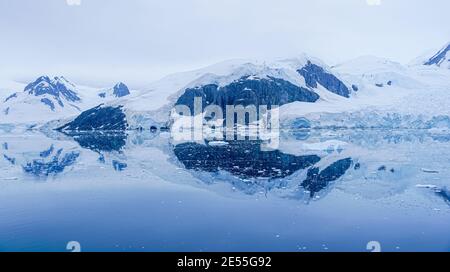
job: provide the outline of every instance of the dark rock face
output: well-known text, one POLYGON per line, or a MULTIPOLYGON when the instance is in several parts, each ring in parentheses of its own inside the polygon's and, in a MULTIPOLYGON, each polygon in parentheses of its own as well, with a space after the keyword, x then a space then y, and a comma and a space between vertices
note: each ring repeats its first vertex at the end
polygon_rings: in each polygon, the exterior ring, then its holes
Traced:
POLYGON ((302 68, 296 71, 305 78, 306 83, 308 87, 313 88, 317 88, 318 84, 322 85, 325 88, 329 91, 344 97, 349 97, 350 91, 345 84, 332 74, 326 72, 323 68, 308 61, 308 63, 302 68))
POLYGON ((179 161, 188 169, 197 171, 216 172, 220 170, 224 170, 240 178, 268 178, 272 179, 290 176, 300 169, 305 169, 320 161, 320 157, 315 155, 303 156, 296 156, 282 153, 278 150, 274 151, 262 151, 260 143, 244 141, 230 141, 227 146, 207 146, 195 143, 186 143, 175 146, 174 152, 179 161))
POLYGON ((49 108, 53 111, 55 110, 55 106, 53 102, 47 98, 42 98, 41 101, 43 103, 49 107, 51 107, 49 108))
POLYGON ((191 110, 191 114, 193 114, 195 97, 202 97, 203 103, 203 108, 209 105, 217 105, 221 107, 225 117, 225 110, 227 105, 243 105, 241 106, 255 105, 258 109, 260 105, 267 105, 269 108, 297 101, 310 102, 314 102, 318 100, 319 96, 310 90, 302 88, 282 79, 270 77, 267 79, 251 79, 248 77, 244 77, 239 80, 223 87, 213 84, 206 85, 201 87, 186 89, 183 95, 181 95, 175 105, 187 105, 191 110))
POLYGON ((113 95, 116 97, 121 97, 126 96, 130 94, 130 92, 128 88, 124 83, 121 82, 117 84, 113 87, 113 95))
POLYGON ((40 96, 46 94, 52 95, 58 100, 62 97, 69 101, 74 102, 81 100, 75 91, 70 89, 66 83, 67 82, 64 78, 60 78, 56 77, 52 80, 47 76, 42 76, 32 83, 26 86, 24 91, 36 96, 40 96))
POLYGON ((128 88, 124 83, 120 82, 121 83, 118 83, 112 88, 104 91, 98 94, 98 96, 102 98, 106 98, 108 96, 118 98, 130 95, 130 92, 128 88))
POLYGON ((114 107, 105 107, 102 105, 98 106, 82 113, 73 121, 57 129, 61 131, 91 131, 95 130, 112 131, 122 131, 126 130, 128 125, 127 123, 126 116, 122 109, 122 106, 114 107))
POLYGON ((10 164, 15 165, 16 165, 16 159, 14 158, 8 157, 7 155, 3 155, 3 156, 10 164))
POLYGON ((431 58, 426 62, 425 61, 424 65, 432 66, 430 65, 437 65, 439 66, 444 61, 447 54, 450 50, 450 43, 448 46, 439 52, 434 56, 431 58))
POLYGON ((6 102, 12 99, 17 98, 17 93, 15 93, 11 95, 4 100, 4 102, 6 102))
POLYGON ((319 168, 314 167, 308 170, 307 177, 302 183, 301 186, 310 192, 310 197, 314 197, 314 195, 322 190, 327 187, 329 183, 338 179, 343 176, 350 167, 353 162, 351 158, 347 158, 342 160, 337 161, 325 169, 319 172, 319 168))

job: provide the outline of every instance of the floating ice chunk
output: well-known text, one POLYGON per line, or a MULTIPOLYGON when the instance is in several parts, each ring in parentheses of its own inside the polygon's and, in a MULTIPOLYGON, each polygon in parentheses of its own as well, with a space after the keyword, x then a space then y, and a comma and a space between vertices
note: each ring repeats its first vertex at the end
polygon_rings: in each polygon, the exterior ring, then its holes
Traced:
POLYGON ((207 144, 210 146, 225 146, 230 145, 226 142, 222 141, 212 141, 207 144))
POLYGON ((421 184, 417 184, 416 187, 419 188, 432 189, 436 189, 439 188, 435 185, 429 185, 421 184))
POLYGON ((422 168, 421 171, 427 173, 439 173, 439 171, 435 170, 425 169, 427 168, 422 168))
POLYGON ((20 178, 16 177, 6 177, 1 179, 8 181, 18 180, 20 178))

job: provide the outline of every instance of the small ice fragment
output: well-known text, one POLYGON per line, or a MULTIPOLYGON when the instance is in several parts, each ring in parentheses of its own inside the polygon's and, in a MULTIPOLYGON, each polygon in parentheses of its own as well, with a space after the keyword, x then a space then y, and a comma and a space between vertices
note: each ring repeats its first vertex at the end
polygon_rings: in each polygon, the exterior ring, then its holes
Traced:
POLYGON ((227 146, 228 144, 227 142, 221 141, 212 141, 208 143, 210 147, 211 146, 227 146))
POLYGON ((427 168, 422 168, 421 171, 427 173, 439 173, 439 171, 435 170, 425 169, 427 168))
POLYGON ((433 189, 437 189, 437 186, 435 185, 417 184, 416 187, 418 188, 433 189))
POLYGON ((7 177, 3 178, 3 180, 10 181, 14 180, 18 180, 18 178, 16 177, 7 177))

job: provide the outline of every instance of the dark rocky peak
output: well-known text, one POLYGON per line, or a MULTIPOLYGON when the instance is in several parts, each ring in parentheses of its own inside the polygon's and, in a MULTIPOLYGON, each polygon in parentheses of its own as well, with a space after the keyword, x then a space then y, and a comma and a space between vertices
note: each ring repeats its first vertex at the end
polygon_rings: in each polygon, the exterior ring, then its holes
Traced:
POLYGON ((29 84, 25 87, 24 91, 31 95, 37 96, 41 96, 46 94, 51 95, 58 99, 64 98, 68 101, 72 102, 76 102, 81 100, 77 93, 75 85, 63 77, 55 77, 52 79, 47 76, 41 76, 33 82, 29 84))

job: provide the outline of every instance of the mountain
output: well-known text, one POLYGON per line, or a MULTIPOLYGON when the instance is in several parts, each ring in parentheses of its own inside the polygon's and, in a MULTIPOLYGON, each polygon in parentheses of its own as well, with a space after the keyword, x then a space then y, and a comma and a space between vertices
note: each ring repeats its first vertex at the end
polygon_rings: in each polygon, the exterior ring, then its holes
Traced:
POLYGON ((427 66, 435 66, 443 68, 450 69, 450 43, 444 46, 444 47, 431 57, 424 62, 423 64, 427 66))
MULTIPOLYGON (((126 116, 127 124, 122 126, 130 128, 148 128, 169 122, 170 109, 176 105, 187 105, 193 113, 194 97, 203 97, 203 107, 210 105, 217 105, 223 107, 227 105, 267 105, 271 107, 275 107, 296 102, 313 104, 322 100, 345 100, 350 99, 355 89, 350 82, 342 80, 339 74, 333 71, 320 60, 304 55, 295 58, 275 61, 270 63, 257 61, 237 60, 224 62, 198 70, 172 75, 154 83, 150 86, 148 91, 143 92, 139 95, 121 100, 119 104, 114 101, 96 109, 100 112, 116 112, 119 108, 126 116)), ((66 128, 78 129, 83 128, 100 129, 106 127, 117 127, 117 124, 106 124, 97 121, 107 119, 99 114, 95 114, 97 119, 78 118, 66 128)))
POLYGON ((50 121, 64 119, 73 116, 77 116, 85 110, 96 106, 102 103, 112 101, 130 94, 128 87, 123 83, 118 83, 112 89, 103 90, 87 87, 81 87, 76 85, 62 76, 51 77, 47 76, 41 76, 24 87, 23 91, 10 94, 3 98, 0 104, 0 113, 1 119, 0 123, 6 123, 15 124, 20 123, 29 126, 50 121), (99 93, 105 93, 104 97, 100 97, 99 93))
POLYGON ((61 107, 65 107, 64 106, 63 100, 70 102, 78 102, 81 100, 77 93, 75 85, 63 77, 55 77, 51 79, 47 76, 40 77, 34 82, 26 86, 24 92, 37 97, 47 95, 53 99, 55 99, 61 107))
POLYGON ((79 91, 75 85, 63 77, 57 77, 51 78, 47 76, 42 76, 26 86, 22 92, 17 92, 10 95, 6 98, 0 106, 2 118, 2 122, 21 123, 26 123, 36 121, 48 121, 67 116, 78 114, 87 107, 83 107, 83 101, 79 94, 79 91))
POLYGON ((120 82, 113 87, 109 89, 102 91, 98 94, 99 97, 104 98, 110 97, 115 98, 119 98, 130 95, 130 92, 128 88, 124 83, 120 82))
POLYGON ((336 65, 331 68, 331 72, 338 73, 345 81, 354 83, 358 90, 354 92, 350 99, 335 101, 331 100, 327 101, 322 100, 312 105, 289 104, 281 108, 280 113, 283 127, 291 127, 304 126, 306 122, 309 127, 324 128, 375 128, 394 129, 398 128, 405 129, 441 129, 450 130, 450 91, 450 71, 443 69, 428 69, 422 65, 418 66, 406 66, 386 59, 370 56, 365 56, 336 65))
MULTIPOLYGON (((11 123, 25 120, 16 112, 23 107, 29 107, 21 111, 23 115, 31 116, 33 120, 39 117, 42 122, 56 121, 48 126, 65 130, 109 130, 146 129, 170 126, 177 118, 184 118, 173 111, 174 106, 186 106, 193 114, 194 110, 194 98, 201 97, 203 110, 206 106, 215 105, 221 107, 226 116, 225 105, 243 106, 254 105, 258 108, 263 105, 279 109, 281 126, 287 128, 302 128, 306 127, 327 128, 387 128, 450 129, 450 80, 450 69, 429 69, 429 65, 414 65, 406 66, 390 60, 371 56, 364 56, 333 66, 329 66, 317 58, 306 55, 301 55, 293 58, 271 61, 245 60, 233 60, 220 63, 197 70, 170 75, 153 83, 145 90, 131 94, 127 86, 121 82, 109 89, 87 89, 78 87, 61 77, 54 78, 42 77, 27 86, 23 93, 16 93, 5 99, 1 109, 5 118, 9 116, 11 123), (44 108, 47 115, 42 113, 44 108)), ((442 56, 448 57, 445 48, 428 60, 443 67, 442 56)))
POLYGON ((170 114, 175 105, 186 105, 193 114, 194 97, 203 97, 203 108, 209 105, 217 105, 223 108, 226 105, 260 105, 279 106, 281 126, 285 128, 302 128, 306 127, 325 128, 383 128, 446 129, 450 130, 450 91, 450 71, 442 69, 424 69, 424 66, 406 66, 390 60, 371 56, 362 57, 330 67, 314 57, 303 55, 298 57, 270 62, 241 60, 224 62, 198 70, 171 75, 152 84, 147 91, 143 91, 138 95, 104 104, 81 115, 62 128, 69 130, 101 130, 107 128, 147 129, 154 127, 165 127, 181 116, 170 114), (106 114, 113 114, 110 122, 106 114))

